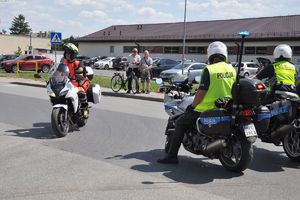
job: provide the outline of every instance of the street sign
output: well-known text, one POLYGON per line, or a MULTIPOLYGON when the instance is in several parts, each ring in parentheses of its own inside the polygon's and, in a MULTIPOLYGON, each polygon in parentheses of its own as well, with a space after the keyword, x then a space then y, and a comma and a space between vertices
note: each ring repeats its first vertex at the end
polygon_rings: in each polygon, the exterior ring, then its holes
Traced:
POLYGON ((50 38, 51 44, 61 44, 62 42, 62 33, 58 32, 51 32, 50 34, 50 38))

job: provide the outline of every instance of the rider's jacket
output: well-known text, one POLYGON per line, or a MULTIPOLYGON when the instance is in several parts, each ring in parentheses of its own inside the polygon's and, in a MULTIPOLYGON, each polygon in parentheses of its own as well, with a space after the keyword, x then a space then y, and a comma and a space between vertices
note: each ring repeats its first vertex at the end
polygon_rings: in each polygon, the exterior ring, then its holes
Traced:
POLYGON ((90 80, 84 75, 83 71, 80 66, 80 61, 74 60, 76 61, 70 62, 68 62, 65 58, 63 63, 67 65, 69 69, 69 77, 72 83, 75 87, 82 87, 86 93, 90 85, 90 80))
POLYGON ((282 84, 287 85, 291 85, 295 86, 295 80, 296 70, 294 65, 287 61, 281 61, 273 64, 276 80, 276 84, 278 85, 282 84))
POLYGON ((209 73, 210 78, 210 82, 209 87, 204 97, 200 103, 195 107, 194 111, 198 112, 202 112, 216 108, 215 101, 220 98, 227 97, 232 97, 231 91, 234 81, 235 83, 236 77, 236 72, 232 65, 228 64, 224 62, 214 63, 216 64, 207 65, 206 67, 209 73))

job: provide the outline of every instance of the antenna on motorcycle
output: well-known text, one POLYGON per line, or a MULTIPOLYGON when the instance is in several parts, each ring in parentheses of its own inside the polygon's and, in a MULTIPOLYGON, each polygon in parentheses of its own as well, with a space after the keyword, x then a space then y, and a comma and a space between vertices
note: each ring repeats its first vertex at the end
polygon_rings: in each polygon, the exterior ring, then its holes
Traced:
POLYGON ((239 53, 238 68, 236 80, 237 84, 239 83, 240 76, 240 72, 242 60, 243 51, 244 47, 244 43, 245 37, 250 36, 250 32, 246 31, 241 31, 237 34, 242 37, 241 40, 241 45, 239 53))
MULTIPOLYGON (((240 82, 240 71, 242 59, 244 45, 244 41, 245 37, 250 35, 250 32, 246 31, 240 31, 237 35, 242 37, 241 40, 241 47, 239 53, 238 68, 236 80, 236 86, 234 88, 235 98, 233 100, 233 113, 237 114, 236 113, 237 105, 239 101, 238 100, 239 96, 238 93, 240 89, 239 80, 240 82)), ((232 120, 233 125, 235 123, 234 121, 236 120, 232 120)))

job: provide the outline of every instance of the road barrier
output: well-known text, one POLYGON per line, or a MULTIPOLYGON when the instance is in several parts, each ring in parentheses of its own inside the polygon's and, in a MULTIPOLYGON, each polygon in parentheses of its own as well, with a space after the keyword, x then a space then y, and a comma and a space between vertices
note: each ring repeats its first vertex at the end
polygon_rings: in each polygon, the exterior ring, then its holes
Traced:
POLYGON ((35 70, 36 74, 38 74, 38 62, 36 61, 32 61, 18 60, 17 62, 17 66, 16 73, 18 78, 19 76, 19 72, 21 72, 34 71, 32 70, 28 70, 24 71, 20 70, 20 64, 21 62, 25 63, 23 62, 30 63, 35 63, 35 69, 34 72, 35 70))

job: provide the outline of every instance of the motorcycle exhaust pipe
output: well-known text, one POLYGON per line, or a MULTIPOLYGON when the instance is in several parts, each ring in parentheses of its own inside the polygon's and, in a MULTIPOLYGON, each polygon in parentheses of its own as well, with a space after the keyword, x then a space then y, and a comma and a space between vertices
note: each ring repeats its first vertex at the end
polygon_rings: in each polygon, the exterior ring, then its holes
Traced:
POLYGON ((290 125, 285 125, 279 128, 271 133, 271 138, 274 139, 279 139, 283 137, 296 129, 295 128, 293 125, 289 124, 290 125))
POLYGON ((226 147, 227 145, 226 141, 223 139, 219 139, 217 140, 216 140, 210 143, 205 146, 202 147, 202 150, 204 154, 210 154, 215 152, 221 149, 222 148, 226 147))

